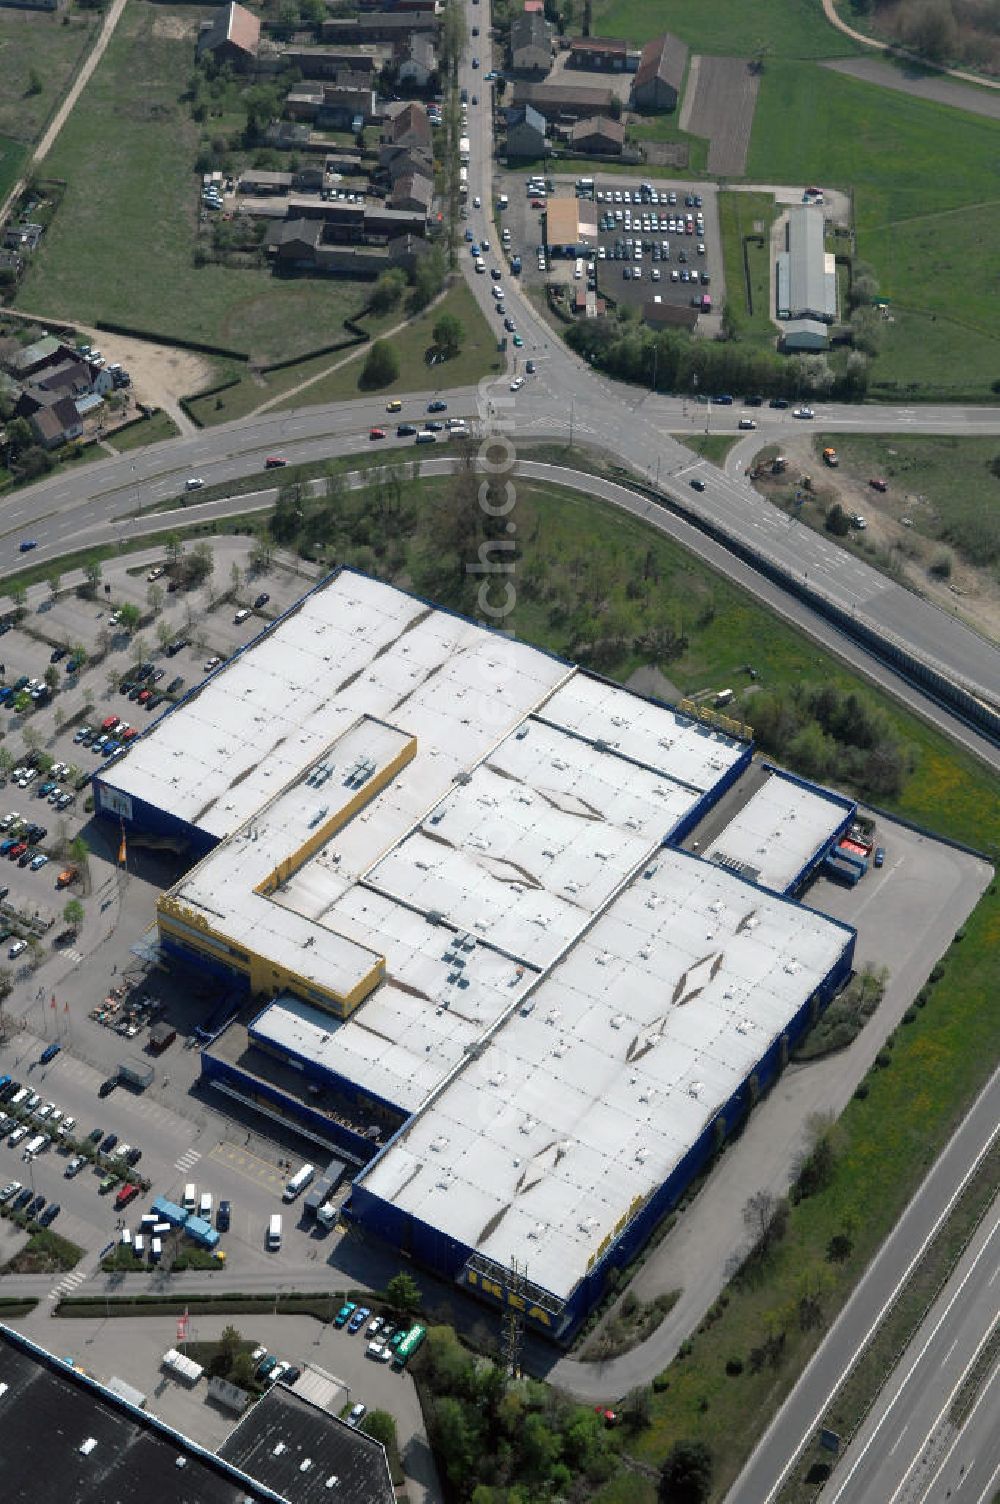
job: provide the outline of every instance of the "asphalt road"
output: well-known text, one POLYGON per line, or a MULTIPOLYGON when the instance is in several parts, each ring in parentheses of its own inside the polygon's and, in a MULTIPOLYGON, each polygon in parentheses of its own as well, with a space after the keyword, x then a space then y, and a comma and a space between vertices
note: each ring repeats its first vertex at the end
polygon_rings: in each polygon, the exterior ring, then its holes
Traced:
POLYGON ((870 1416, 838 1464, 821 1497, 823 1504, 865 1504, 874 1498, 892 1504, 905 1499, 910 1504, 947 1499, 946 1475, 964 1490, 960 1497, 974 1501, 983 1494, 974 1479, 981 1477, 988 1489, 1000 1463, 1000 1390, 996 1365, 982 1389, 968 1426, 956 1426, 948 1416, 953 1401, 997 1324, 1000 1293, 1000 1206, 995 1205, 904 1356, 870 1416))
MULTIPOLYGON (((996 1073, 942 1153, 852 1295, 846 1307, 755 1450, 727 1497, 727 1504, 770 1504, 795 1458, 813 1436, 831 1398, 923 1250, 948 1213, 980 1157, 1000 1134, 1000 1072, 996 1073)), ((888 1504, 887 1496, 877 1492, 864 1496, 888 1504)))

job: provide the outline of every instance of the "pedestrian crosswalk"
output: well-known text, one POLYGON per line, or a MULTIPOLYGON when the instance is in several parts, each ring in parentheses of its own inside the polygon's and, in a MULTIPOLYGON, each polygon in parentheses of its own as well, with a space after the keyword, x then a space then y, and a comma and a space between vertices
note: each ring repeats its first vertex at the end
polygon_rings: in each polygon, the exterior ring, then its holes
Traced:
POLYGON ((81 1283, 88 1277, 86 1271, 78 1269, 69 1273, 48 1292, 48 1300, 57 1301, 71 1293, 81 1283))
POLYGON ((192 1148, 186 1151, 179 1157, 175 1163, 175 1168, 179 1171, 183 1172, 191 1169, 198 1161, 202 1156, 200 1151, 192 1148))

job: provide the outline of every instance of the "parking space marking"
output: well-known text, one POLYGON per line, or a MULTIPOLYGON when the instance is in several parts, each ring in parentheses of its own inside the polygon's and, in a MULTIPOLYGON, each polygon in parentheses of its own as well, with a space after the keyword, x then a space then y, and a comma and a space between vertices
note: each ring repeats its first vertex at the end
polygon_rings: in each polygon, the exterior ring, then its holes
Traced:
POLYGON ((210 1151, 209 1157, 222 1161, 236 1169, 239 1173, 254 1181, 279 1186, 284 1184, 284 1176, 274 1165, 249 1152, 244 1148, 223 1142, 210 1151))
POLYGON ((67 1275, 48 1292, 48 1300, 57 1301, 63 1296, 67 1295, 88 1277, 86 1271, 76 1270, 67 1275))
POLYGON ((192 1148, 184 1152, 175 1162, 175 1169, 182 1172, 190 1169, 199 1161, 202 1156, 201 1151, 192 1148))

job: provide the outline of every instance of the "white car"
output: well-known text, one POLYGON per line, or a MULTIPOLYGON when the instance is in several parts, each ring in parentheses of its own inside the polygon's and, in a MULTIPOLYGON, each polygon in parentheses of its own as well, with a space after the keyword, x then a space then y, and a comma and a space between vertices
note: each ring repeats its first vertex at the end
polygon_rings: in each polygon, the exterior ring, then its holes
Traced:
POLYGON ((185 485, 186 491, 190 492, 202 489, 205 484, 204 479, 199 477, 191 477, 186 480, 185 485))
POLYGON ((815 416, 814 410, 807 406, 802 406, 793 410, 793 417, 800 419, 813 419, 815 416))
POLYGON ((392 1356, 391 1349, 385 1344, 375 1341, 370 1341, 365 1348, 366 1356, 377 1362, 388 1362, 392 1356))
POLYGON ((524 378, 521 376, 515 376, 510 383, 510 389, 513 393, 518 391, 524 386, 524 378))
POLYGON ((22 939, 18 939, 9 947, 8 956, 11 960, 15 959, 23 953, 27 948, 27 942, 22 939))
POLYGON ((356 1403, 351 1409, 346 1419, 346 1424, 353 1427, 358 1425, 367 1412, 367 1406, 362 1403, 356 1403))
POLYGON ((482 205, 481 197, 477 195, 473 200, 473 207, 476 209, 480 209, 482 205))
POLYGON ((67 1164, 64 1172, 65 1178, 74 1178, 80 1171, 86 1162, 82 1156, 74 1156, 67 1164))

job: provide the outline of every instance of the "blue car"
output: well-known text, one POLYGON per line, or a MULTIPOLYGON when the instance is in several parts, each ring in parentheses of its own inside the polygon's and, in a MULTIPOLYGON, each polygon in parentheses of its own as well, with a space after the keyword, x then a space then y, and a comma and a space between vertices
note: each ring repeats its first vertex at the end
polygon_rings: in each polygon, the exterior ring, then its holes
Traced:
POLYGON ((6 838, 0 845, 0 855, 6 855, 18 842, 18 838, 6 838))
POLYGON ((480 247, 477 243, 473 241, 470 247, 470 252, 473 257, 478 257, 481 253, 480 247))
POLYGON ((109 757, 120 749, 121 745, 118 741, 108 740, 101 749, 101 755, 104 757, 109 757))
POLYGON ((33 550, 38 546, 36 540, 25 540, 20 543, 20 552, 23 553, 33 550))
POLYGON ((464 235, 465 240, 470 243, 473 241, 473 233, 470 228, 466 228, 464 235))

